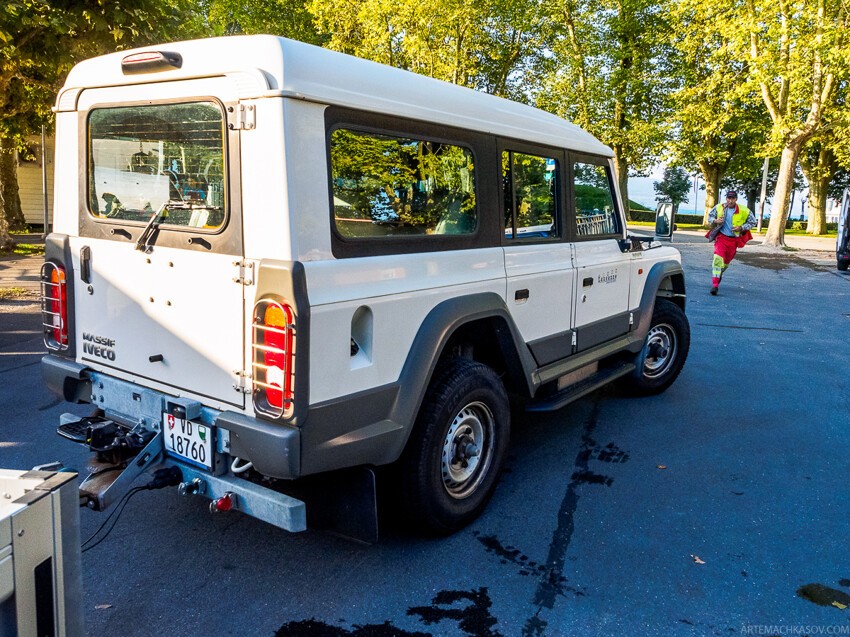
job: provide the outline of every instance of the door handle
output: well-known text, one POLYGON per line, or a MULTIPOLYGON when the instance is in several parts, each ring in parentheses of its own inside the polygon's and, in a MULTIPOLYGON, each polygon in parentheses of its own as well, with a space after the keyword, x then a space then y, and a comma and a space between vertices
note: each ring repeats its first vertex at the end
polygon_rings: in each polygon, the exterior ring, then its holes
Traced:
POLYGON ((91 284, 91 251, 89 246, 83 246, 80 251, 80 272, 81 280, 87 284, 91 284))
POLYGON ((528 289, 520 289, 515 292, 515 301, 525 301, 529 299, 530 294, 528 289))
POLYGON ((593 285, 593 277, 588 277, 583 279, 583 285, 584 287, 588 287, 593 285))

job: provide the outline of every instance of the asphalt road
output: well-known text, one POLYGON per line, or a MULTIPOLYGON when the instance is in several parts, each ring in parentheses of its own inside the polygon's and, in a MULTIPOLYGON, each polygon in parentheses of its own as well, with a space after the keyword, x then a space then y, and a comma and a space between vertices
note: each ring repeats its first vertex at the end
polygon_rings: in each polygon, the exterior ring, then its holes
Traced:
MULTIPOLYGON (((292 535, 238 514, 210 516, 205 499, 180 498, 173 490, 140 493, 130 501, 109 538, 83 555, 85 618, 90 636, 315 636, 350 637, 578 635, 850 635, 850 514, 849 394, 850 276, 837 273, 830 254, 776 253, 748 246, 726 275, 719 297, 709 297, 710 246, 693 236, 678 239, 686 269, 692 337, 690 357, 679 380, 663 396, 631 400, 610 389, 597 392, 559 412, 515 422, 508 468, 485 515, 449 539, 423 539, 389 526, 376 546, 360 545, 318 531, 292 535)), ((38 359, 41 345, 34 305, 8 301, 0 303, 0 468, 25 469, 52 459, 83 467, 83 450, 55 435, 59 414, 70 410, 42 388, 38 359)), ((103 521, 103 514, 82 510, 82 537, 88 537, 103 521)))

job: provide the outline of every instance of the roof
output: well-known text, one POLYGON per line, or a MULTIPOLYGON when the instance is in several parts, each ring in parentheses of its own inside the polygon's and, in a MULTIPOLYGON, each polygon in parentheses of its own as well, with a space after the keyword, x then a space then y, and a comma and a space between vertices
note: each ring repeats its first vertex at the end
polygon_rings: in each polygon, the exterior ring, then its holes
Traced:
MULTIPOLYGON (((286 96, 406 117, 572 149, 598 155, 613 156, 612 151, 580 127, 547 112, 495 96, 413 73, 289 39, 265 35, 253 35, 205 39, 159 45, 115 53, 84 61, 75 66, 67 77, 64 90, 87 88, 232 74, 239 78, 241 98, 286 96), (183 65, 178 69, 139 75, 124 75, 121 71, 121 60, 132 53, 155 50, 181 53, 183 65)), ((61 92, 57 103, 61 106, 64 97, 61 92)))

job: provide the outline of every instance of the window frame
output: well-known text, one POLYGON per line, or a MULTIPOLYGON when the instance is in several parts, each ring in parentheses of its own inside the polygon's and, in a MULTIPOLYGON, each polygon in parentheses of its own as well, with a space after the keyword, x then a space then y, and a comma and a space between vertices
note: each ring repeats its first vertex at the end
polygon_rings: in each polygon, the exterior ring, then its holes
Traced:
POLYGON ((228 120, 228 103, 213 95, 195 95, 161 100, 138 100, 97 102, 85 109, 77 112, 79 146, 84 164, 78 175, 80 194, 78 212, 81 237, 99 238, 117 241, 135 240, 139 231, 147 225, 145 221, 97 217, 91 212, 89 168, 92 158, 90 128, 90 116, 93 111, 142 106, 148 107, 200 103, 210 103, 218 107, 222 118, 223 186, 222 201, 224 216, 221 225, 216 228, 209 228, 163 224, 158 226, 156 246, 238 254, 242 254, 242 233, 240 145, 238 131, 230 128, 228 120), (187 243, 187 233, 204 239, 191 244, 187 243))
POLYGON ((331 106, 325 111, 325 145, 326 149, 328 208, 332 253, 335 258, 346 258, 481 248, 499 244, 492 240, 493 230, 487 211, 493 209, 492 200, 486 172, 492 162, 487 151, 487 135, 471 131, 377 113, 331 106), (341 234, 336 225, 333 202, 333 170, 331 150, 331 140, 333 132, 340 129, 454 145, 470 150, 474 168, 475 206, 477 221, 475 232, 465 234, 423 235, 399 235, 368 237, 347 237, 341 234))
POLYGON ((572 242, 596 241, 606 239, 619 239, 625 237, 626 224, 617 190, 615 186, 613 173, 608 157, 583 153, 569 152, 568 157, 568 217, 567 221, 572 242), (619 228, 617 232, 597 235, 583 236, 577 234, 577 213, 575 183, 575 163, 584 163, 604 167, 614 206, 614 213, 619 228))
MULTIPOLYGON (((569 241, 568 226, 565 222, 565 167, 568 154, 566 150, 513 139, 501 138, 497 142, 496 159, 498 165, 497 178, 499 197, 499 223, 501 231, 500 242, 502 246, 525 244, 549 244, 569 241), (555 159, 559 163, 555 175, 558 182, 556 192, 554 222, 558 230, 558 237, 516 237, 516 223, 514 217, 513 224, 513 236, 508 238, 505 234, 505 203, 503 194, 502 173, 502 156, 504 152, 517 153, 555 159)), ((511 178, 511 193, 512 201, 516 201, 515 187, 513 178, 511 178)))

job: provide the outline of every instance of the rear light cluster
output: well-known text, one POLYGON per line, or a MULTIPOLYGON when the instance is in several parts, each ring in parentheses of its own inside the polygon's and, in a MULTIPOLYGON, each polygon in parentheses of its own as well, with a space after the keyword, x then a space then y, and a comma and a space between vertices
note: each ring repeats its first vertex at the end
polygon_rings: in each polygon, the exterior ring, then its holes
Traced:
POLYGON ((41 303, 44 343, 48 349, 60 351, 68 349, 69 344, 68 335, 68 312, 66 275, 65 270, 62 266, 49 262, 45 262, 41 271, 41 303))
POLYGON ((294 370, 296 331, 294 310, 288 304, 270 299, 263 299, 255 305, 253 317, 253 353, 252 370, 254 407, 259 412, 276 418, 288 417, 292 414, 294 395, 294 370))

